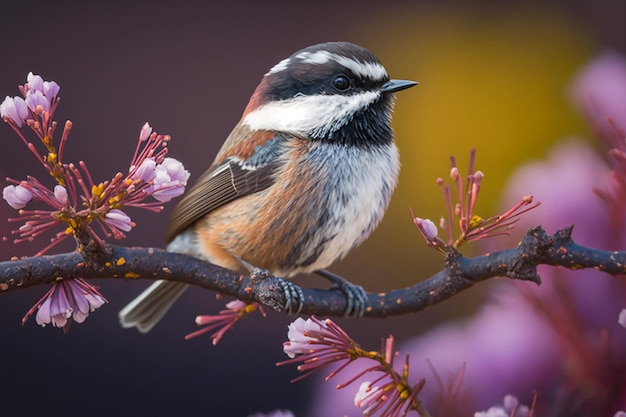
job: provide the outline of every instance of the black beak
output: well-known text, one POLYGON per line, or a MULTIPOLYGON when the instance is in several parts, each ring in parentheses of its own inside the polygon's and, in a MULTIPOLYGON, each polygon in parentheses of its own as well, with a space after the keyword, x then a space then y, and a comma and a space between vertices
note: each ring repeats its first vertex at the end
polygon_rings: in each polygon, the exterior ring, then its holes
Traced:
POLYGON ((386 93, 399 91, 410 88, 418 84, 418 82, 406 80, 390 80, 383 85, 380 90, 381 92, 386 93))

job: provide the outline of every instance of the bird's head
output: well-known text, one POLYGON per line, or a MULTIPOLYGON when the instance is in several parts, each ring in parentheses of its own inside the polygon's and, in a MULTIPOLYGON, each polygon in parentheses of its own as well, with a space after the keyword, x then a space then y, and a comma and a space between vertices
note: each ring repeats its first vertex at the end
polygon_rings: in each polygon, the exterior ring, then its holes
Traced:
POLYGON ((254 92, 242 117, 242 124, 253 131, 264 130, 287 133, 299 137, 349 145, 371 146, 390 143, 392 139, 390 120, 394 97, 394 92, 415 86, 416 82, 390 79, 384 67, 372 53, 363 47, 348 42, 330 42, 311 46, 297 52, 275 65, 267 72, 254 92))

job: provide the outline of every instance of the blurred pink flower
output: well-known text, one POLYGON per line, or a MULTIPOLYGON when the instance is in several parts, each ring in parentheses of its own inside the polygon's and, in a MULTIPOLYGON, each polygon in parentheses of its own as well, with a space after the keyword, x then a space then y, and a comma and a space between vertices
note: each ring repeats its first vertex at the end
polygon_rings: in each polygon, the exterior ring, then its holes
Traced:
POLYGON ((250 417, 295 417, 295 416, 291 411, 287 410, 275 410, 271 412, 266 414, 264 413, 258 413, 251 415, 247 416, 250 417))
POLYGON ((504 396, 503 406, 498 406, 490 407, 487 411, 477 412, 474 415, 474 417, 530 417, 530 410, 527 406, 520 404, 517 398, 511 395, 504 396))
POLYGON ((357 408, 361 408, 364 415, 368 415, 375 411, 378 407, 380 403, 385 401, 386 394, 383 389, 378 386, 372 386, 372 382, 368 381, 365 381, 361 383, 354 399, 354 404, 357 408))
POLYGON ((510 177, 504 190, 502 207, 507 207, 517 201, 520 192, 531 192, 543 205, 529 216, 522 217, 515 232, 508 238, 504 237, 508 242, 497 241, 501 247, 517 243, 521 235, 531 227, 541 224, 548 233, 553 233, 558 229, 575 224, 574 237, 578 243, 608 249, 613 246, 608 236, 614 234, 612 228, 605 220, 606 207, 602 200, 594 193, 594 188, 607 183, 610 178, 610 169, 598 153, 590 146, 581 140, 572 139, 561 142, 555 145, 544 160, 531 161, 516 170, 510 177))
POLYGON ((594 128, 598 129, 600 136, 605 137, 611 128, 606 122, 609 116, 622 131, 626 131, 626 58, 616 52, 605 51, 580 70, 573 83, 571 94, 574 104, 586 114, 594 128))

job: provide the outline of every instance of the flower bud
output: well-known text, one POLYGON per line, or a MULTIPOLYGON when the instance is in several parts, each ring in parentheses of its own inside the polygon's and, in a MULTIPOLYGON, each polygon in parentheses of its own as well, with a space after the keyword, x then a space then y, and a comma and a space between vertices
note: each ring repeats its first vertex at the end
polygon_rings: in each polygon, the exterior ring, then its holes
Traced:
POLYGON ((56 200, 63 206, 67 205, 68 197, 66 188, 60 185, 56 185, 54 189, 54 195, 56 200))
POLYGON ((142 127, 140 131, 139 141, 142 142, 147 140, 150 136, 152 132, 152 128, 147 121, 142 127))
POLYGON ((414 220, 415 225, 418 227, 427 239, 435 239, 438 235, 438 231, 437 227, 434 222, 429 219, 424 219, 417 217, 414 220))
POLYGON ((12 208, 17 209, 21 209, 26 206, 26 204, 32 200, 33 196, 32 192, 28 189, 20 185, 15 186, 13 185, 7 185, 3 190, 3 197, 12 208))
POLYGON ((132 229, 133 224, 132 223, 131 218, 122 211, 118 209, 111 209, 105 216, 104 220, 109 226, 114 227, 123 231, 128 232, 132 229))
POLYGON ((43 93, 44 89, 44 82, 41 76, 37 75, 34 75, 31 71, 27 76, 27 80, 26 87, 27 91, 38 91, 43 93))
POLYGON ((60 89, 60 87, 56 82, 52 81, 45 81, 43 84, 43 93, 46 97, 50 101, 56 97, 60 89))

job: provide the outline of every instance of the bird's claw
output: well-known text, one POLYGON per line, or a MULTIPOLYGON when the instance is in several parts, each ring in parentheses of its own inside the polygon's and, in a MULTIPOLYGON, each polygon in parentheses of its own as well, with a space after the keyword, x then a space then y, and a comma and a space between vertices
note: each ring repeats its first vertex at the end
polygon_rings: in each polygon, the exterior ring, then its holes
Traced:
POLYGON ((346 297, 346 309, 344 313, 344 317, 351 317, 360 318, 364 315, 369 302, 367 294, 363 287, 358 285, 353 284, 340 276, 325 270, 320 270, 315 272, 332 282, 334 288, 338 288, 346 297))

